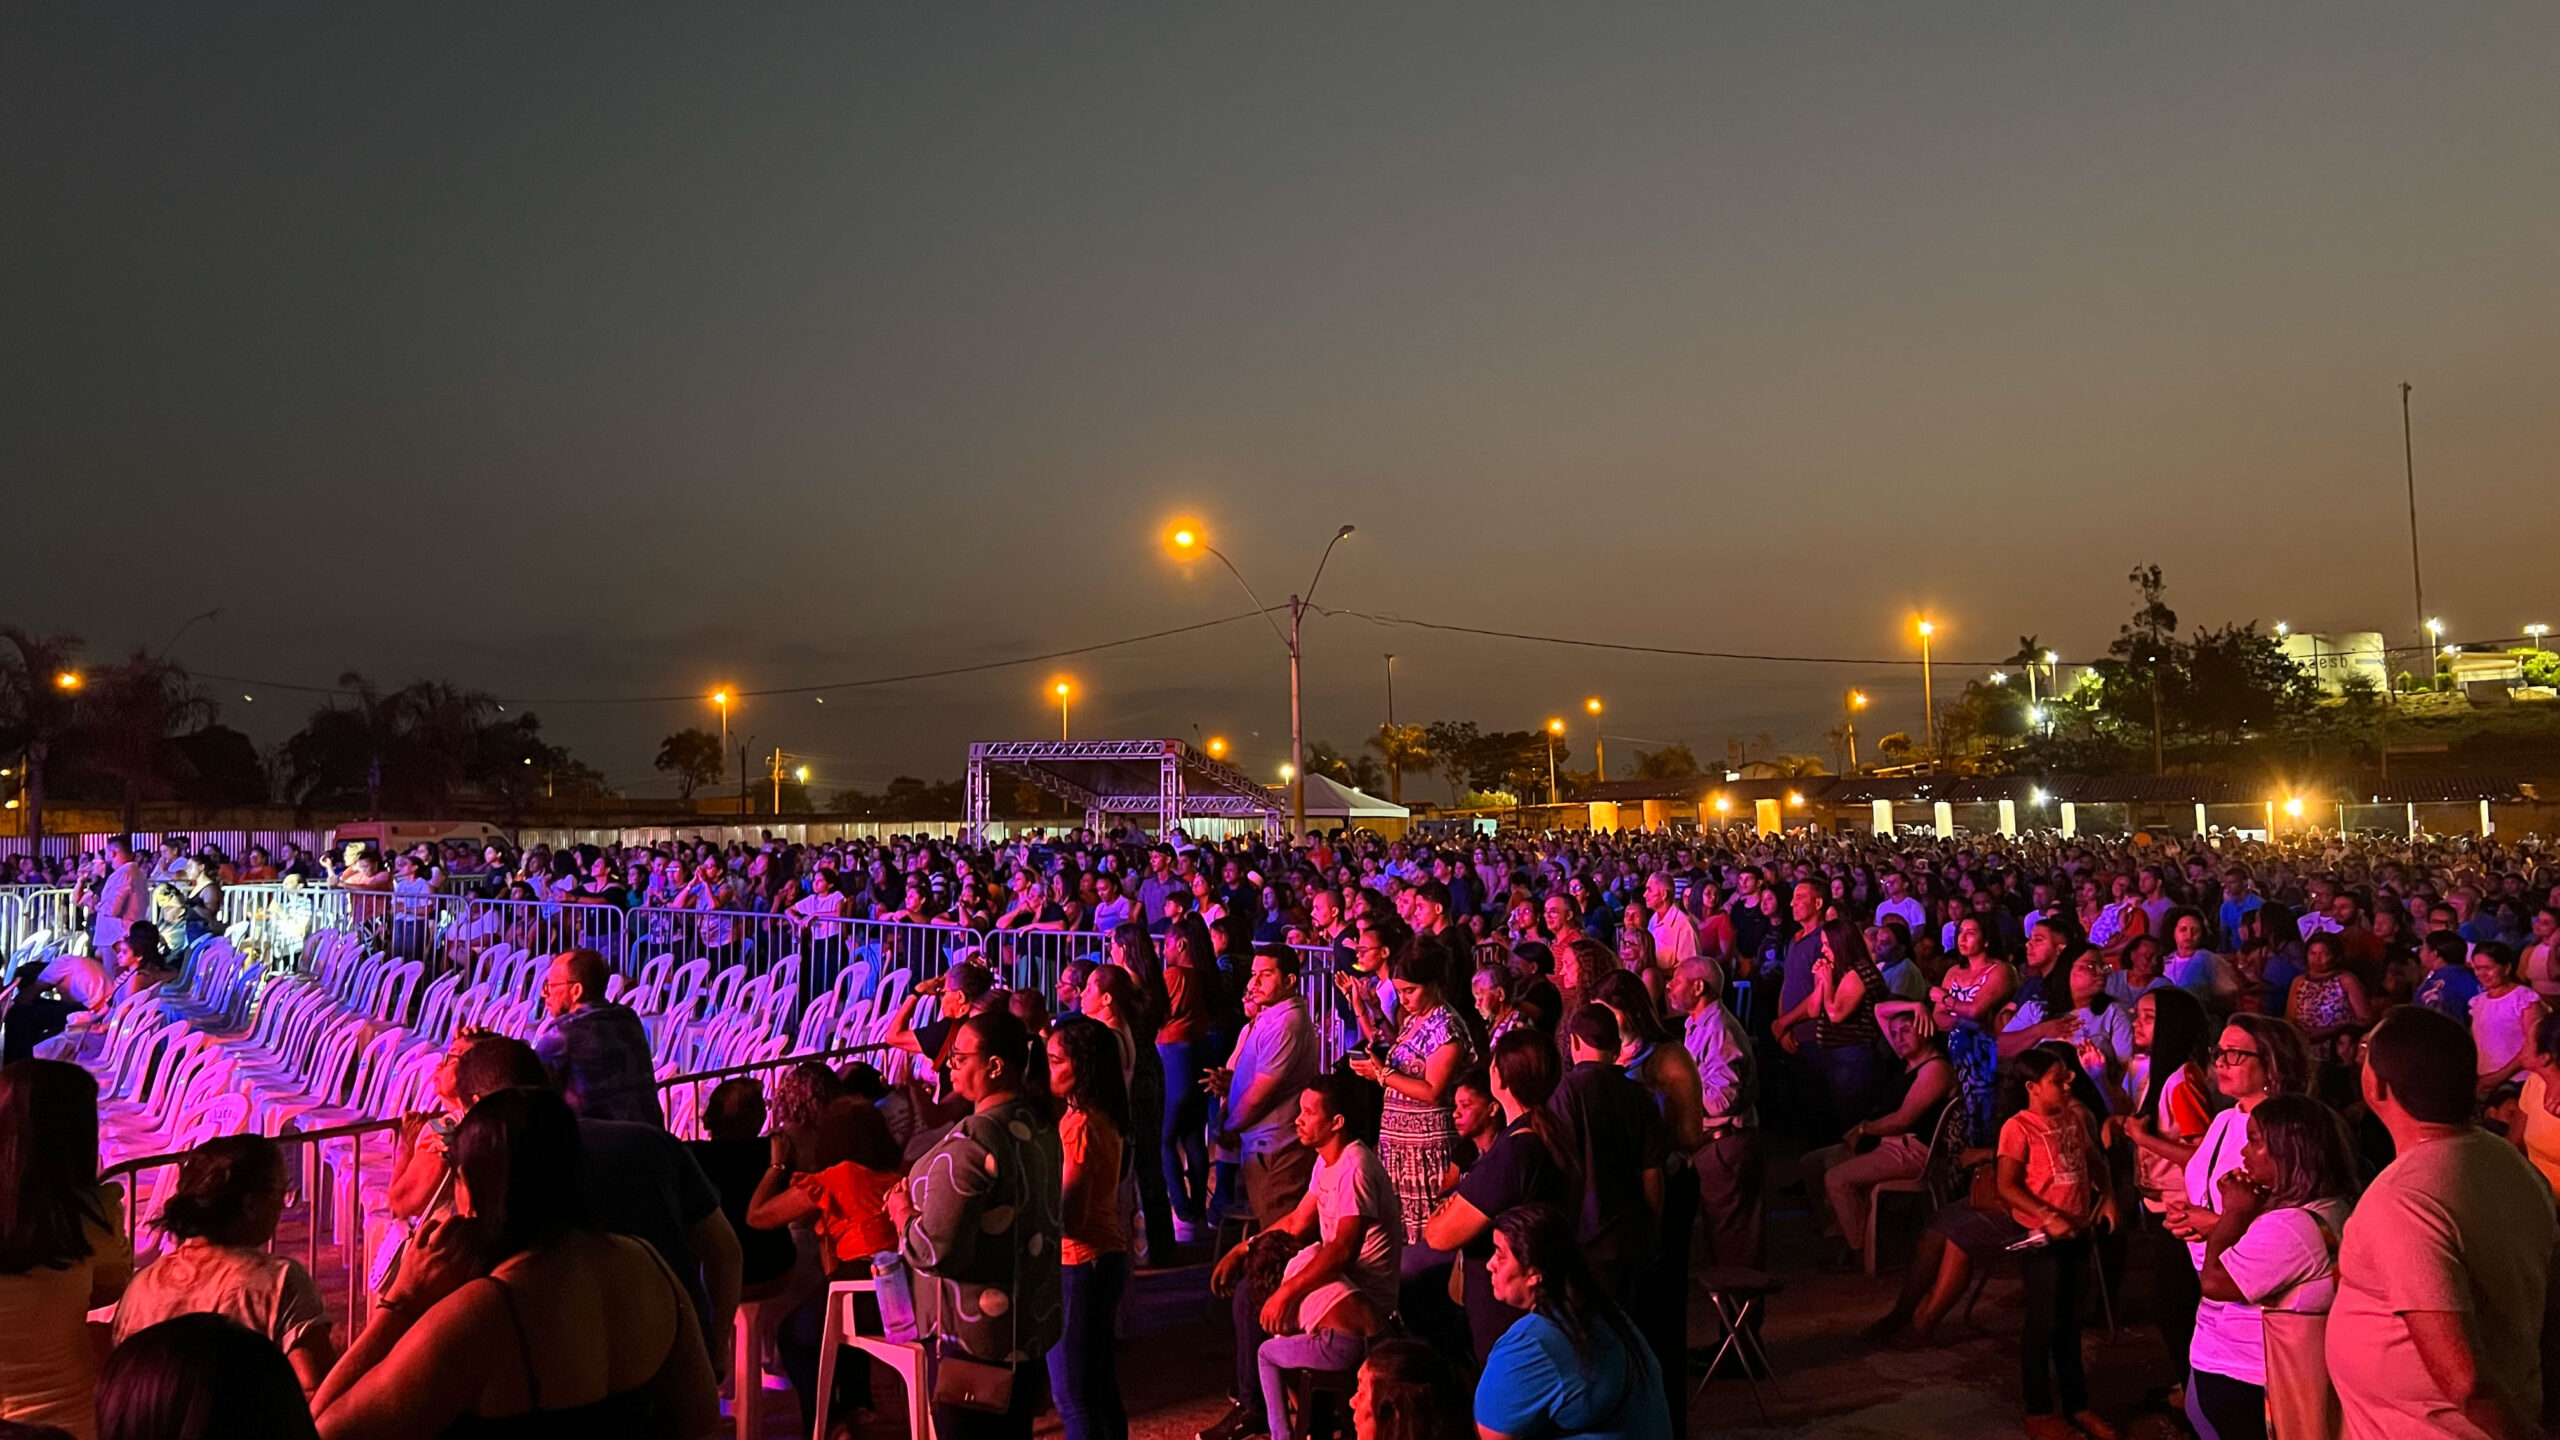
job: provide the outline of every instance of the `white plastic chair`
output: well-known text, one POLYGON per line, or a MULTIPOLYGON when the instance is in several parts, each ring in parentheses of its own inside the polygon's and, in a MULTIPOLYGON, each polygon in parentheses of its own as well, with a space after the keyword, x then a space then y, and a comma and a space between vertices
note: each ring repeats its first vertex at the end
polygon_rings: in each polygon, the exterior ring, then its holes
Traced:
POLYGON ((877 1292, 876 1281, 868 1278, 833 1282, 828 1290, 811 1435, 819 1440, 827 1435, 829 1404, 839 1348, 848 1345, 879 1359, 899 1374, 908 1398, 908 1433, 912 1440, 933 1440, 929 1360, 923 1345, 860 1332, 857 1327, 856 1295, 877 1292))

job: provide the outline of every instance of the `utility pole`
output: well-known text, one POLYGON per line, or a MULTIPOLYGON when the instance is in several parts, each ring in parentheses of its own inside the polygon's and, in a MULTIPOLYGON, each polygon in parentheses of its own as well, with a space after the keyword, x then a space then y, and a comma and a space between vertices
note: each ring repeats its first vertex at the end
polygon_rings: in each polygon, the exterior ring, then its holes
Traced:
MULTIPOLYGON (((2427 626, 2428 614, 2424 599, 2420 550, 2418 508, 2414 484, 2414 465, 2410 402, 2412 386, 2404 381, 2399 385, 2403 414, 2404 448, 2404 473, 2407 489, 2412 557, 2413 590, 2421 651, 2428 665, 2430 681, 2434 673, 2433 635, 2427 626)), ((2386 666, 2386 691, 2390 688, 2386 666)))
POLYGON ((2162 711, 2158 670, 2160 657, 2155 653, 2151 658, 2149 666, 2149 685, 2153 711, 2154 731, 2155 776, 2165 775, 2162 711))
POLYGON ((1386 703, 1387 757, 1391 795, 1400 803, 1401 778, 1397 750, 1392 733, 1395 722, 1394 691, 1394 663, 1397 656, 1387 652, 1384 656, 1386 675, 1386 703))

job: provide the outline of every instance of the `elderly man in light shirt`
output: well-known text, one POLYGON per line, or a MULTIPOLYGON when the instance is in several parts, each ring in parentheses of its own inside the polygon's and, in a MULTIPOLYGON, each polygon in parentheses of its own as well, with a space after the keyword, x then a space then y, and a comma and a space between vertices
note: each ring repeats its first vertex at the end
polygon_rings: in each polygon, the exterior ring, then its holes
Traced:
POLYGON ((1657 966, 1671 967, 1698 956, 1699 949, 1696 926, 1687 913, 1675 902, 1671 877, 1667 872, 1657 870, 1648 877, 1643 894, 1645 907, 1648 913, 1647 928, 1653 939, 1657 966))
POLYGON ((1752 1046, 1738 1019, 1720 1002, 1722 980, 1714 963, 1693 955, 1676 966, 1666 993, 1671 1009, 1683 1016, 1683 1043, 1698 1066, 1704 1113, 1704 1142, 1692 1159, 1706 1230, 1706 1263, 1711 1266, 1761 1268, 1766 1262, 1761 1154, 1756 1106, 1757 1080, 1752 1046))

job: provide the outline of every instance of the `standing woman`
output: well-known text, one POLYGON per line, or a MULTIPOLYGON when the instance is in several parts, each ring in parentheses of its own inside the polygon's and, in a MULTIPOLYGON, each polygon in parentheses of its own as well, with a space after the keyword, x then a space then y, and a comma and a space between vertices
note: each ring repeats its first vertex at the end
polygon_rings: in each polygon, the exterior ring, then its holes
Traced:
MULTIPOLYGON (((1155 1140, 1164 1134, 1168 1095, 1162 1058, 1154 1041, 1168 1011, 1168 992, 1157 947, 1145 924, 1132 920, 1113 930, 1107 949, 1109 963, 1095 974, 1117 968, 1133 989, 1120 997, 1104 1023, 1123 1027, 1132 1041, 1129 1092, 1132 1135, 1155 1140)), ((1161 1164, 1133 1165, 1144 1225, 1137 1258, 1148 1263, 1170 1263, 1176 1244, 1175 1219, 1161 1164)))
MULTIPOLYGON (((2165 1228, 2186 1242, 2200 1277, 2208 1254, 2207 1242, 2220 1221, 2222 1179, 2244 1163, 2250 1114, 2273 1095, 2307 1095, 2313 1079, 2314 1059, 2297 1026, 2281 1018, 2236 1014, 2224 1028, 2214 1057, 2213 1080, 2233 1106, 2217 1116, 2186 1167, 2184 1199, 2169 1202, 2165 1228)), ((2262 1320, 2256 1306, 2205 1297, 2200 1303, 2188 1353, 2191 1375, 2185 1410, 2203 1440, 2253 1440, 2264 1435, 2265 1382, 2262 1320)))
POLYGON ((1370 1053, 1353 1057, 1352 1071, 1383 1086, 1385 1093, 1378 1150, 1381 1162, 1397 1192, 1407 1245, 1422 1246, 1424 1227, 1440 1195, 1441 1180, 1458 1153, 1452 1095, 1458 1076, 1482 1062, 1469 1029, 1445 997, 1453 975, 1445 946, 1430 936, 1410 935, 1389 960, 1388 970, 1401 1022, 1383 1060, 1370 1053))
POLYGON ((1067 1440, 1128 1440, 1128 1417, 1116 1374, 1115 1319, 1128 1278, 1127 1247, 1118 1222, 1118 1181, 1129 1119, 1117 1038, 1098 1021, 1078 1016, 1062 1020, 1046 1039, 1050 1091, 1059 1104, 1058 1129, 1063 1154, 1061 1268, 1064 1316, 1061 1340, 1048 1353, 1047 1368, 1067 1440))
POLYGON ((0 1336, 0 1420, 58 1427, 83 1440, 94 1440, 97 1352, 84 1319, 89 1310, 116 1302, 133 1274, 130 1247, 112 1221, 118 1199, 98 1184, 97 1084, 85 1069, 66 1062, 27 1060, 0 1067, 0 1336))
POLYGON ((2523 1067, 2527 1043, 2545 1012, 2537 992, 2519 982, 2515 952, 2502 942, 2486 941, 2473 946, 2470 965, 2482 988, 2472 1002, 2471 1021, 2478 1054, 2478 1093, 2485 1099, 2512 1082, 2523 1067))
POLYGON ((1929 994, 1937 1026, 1946 1039, 1949 1058, 1955 1065, 1966 1114, 1966 1144, 1986 1147, 1993 1139, 1993 1114, 1997 1097, 1998 1050, 1995 1036, 1998 1017, 2018 985, 2015 968, 1993 956, 1989 929, 1982 918, 1968 915, 1954 927, 1956 960, 1929 994))
MULTIPOLYGON (((2350 1133, 2338 1113, 2308 1095, 2276 1095, 2251 1112, 2242 1165, 2222 1178, 2220 1219, 2206 1240, 2200 1285, 2207 1300, 2258 1309, 2262 1315, 2267 1415, 2281 1440, 2336 1440, 2344 1426, 2325 1356, 2326 1319, 2338 1287, 2337 1250, 2358 1181, 2350 1133)), ((2244 1416, 2222 1436, 2266 1434, 2265 1428, 2249 1431, 2244 1416)))
POLYGON ((2376 1018, 2363 984, 2345 968, 2344 945, 2336 933, 2323 931, 2312 936, 2306 945, 2306 972, 2292 982, 2285 1013, 2300 1029, 2327 1071, 2345 1076, 2348 1095, 2353 1095, 2356 1039, 2376 1018))
MULTIPOLYGON (((1776 1027, 1783 1046, 1790 1042, 1795 1024, 1810 1020, 1815 1041, 1814 1060, 1822 1076, 1832 1122, 1841 1127, 1874 1118, 1881 1070, 1879 1051, 1882 1036, 1874 1014, 1878 1001, 1891 996, 1856 924, 1837 918, 1824 921, 1820 934, 1821 952, 1813 967, 1814 987, 1792 1013, 1782 1016, 1776 1027)), ((1980 923, 1967 918, 1974 934, 1982 933, 1980 923)))
POLYGON ((2134 1002, 2133 1040, 2137 1055, 2128 1072, 2135 1108, 2120 1127, 2134 1145, 2135 1186, 2151 1241, 2155 1323, 2178 1373, 2173 1383, 2182 1386, 2200 1298, 2196 1269, 2165 1224, 2171 1200, 2184 1198, 2184 1170, 2211 1125, 2213 1105, 2206 1054, 2210 1026, 2203 1005, 2191 994, 2172 986, 2151 990, 2134 1002))

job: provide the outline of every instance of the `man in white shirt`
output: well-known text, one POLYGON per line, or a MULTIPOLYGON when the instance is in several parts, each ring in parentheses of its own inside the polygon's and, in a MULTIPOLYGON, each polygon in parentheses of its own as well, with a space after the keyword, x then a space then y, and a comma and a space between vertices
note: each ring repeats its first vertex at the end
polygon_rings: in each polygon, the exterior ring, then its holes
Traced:
POLYGON ((128 839, 120 835, 109 840, 106 849, 109 871, 99 891, 92 937, 92 955, 109 955, 123 939, 130 925, 148 916, 148 888, 128 839))
POLYGON ((1914 937, 1922 934, 1927 920, 1926 908, 1910 894, 1907 877, 1901 871, 1888 869, 1880 878, 1887 898, 1877 904, 1875 914, 1879 923, 1887 917, 1900 917, 1914 937))
POLYGON ((1648 917, 1647 926, 1654 944, 1656 965, 1672 967, 1697 955, 1699 951, 1695 924, 1683 909, 1674 903, 1672 880, 1667 872, 1657 870, 1648 877, 1643 894, 1648 917))
POLYGON ((2544 1435, 2538 1418, 2551 1412, 2556 1368, 2544 1366, 2543 1348, 2560 1336, 2549 1279, 2560 1236, 2549 1185, 2514 1147, 2473 1125, 2476 1051, 2468 1026, 2421 1006, 2393 1009, 2370 1033, 2361 1084, 2364 1099, 2392 1136, 2397 1157, 2363 1194, 2346 1224, 2338 1257, 2338 1289, 2325 1338, 2331 1379, 2339 1395, 2349 1440, 2394 1440, 2403 1436, 2523 1437, 2544 1435))
POLYGON ((1759 1269, 1765 1264, 1764 1207, 1754 1057, 1750 1042, 1736 1016, 1720 1003, 1721 981, 1715 964, 1694 956, 1677 967, 1665 993, 1672 1009, 1683 1016, 1683 1043, 1698 1066, 1704 1114, 1704 1141, 1692 1159, 1706 1231, 1705 1265, 1759 1269))
MULTIPOLYGON (((1255 1348, 1259 1381, 1224 1416, 1199 1433, 1201 1440, 1237 1440, 1260 1432, 1287 1440, 1283 1369, 1356 1370, 1366 1347, 1366 1337, 1322 1324, 1348 1300, 1364 1301, 1381 1318, 1395 1310, 1403 1241, 1398 1195, 1371 1145, 1354 1133, 1355 1116, 1366 1111, 1359 1080, 1342 1072, 1324 1074, 1300 1091, 1295 1126, 1296 1139, 1317 1157, 1308 1193, 1278 1227, 1309 1243, 1290 1260, 1286 1277, 1258 1309, 1251 1332, 1239 1329, 1237 1344, 1255 1348)), ((1248 1238, 1223 1256, 1211 1274, 1214 1291, 1238 1287, 1251 1243, 1248 1238)))

